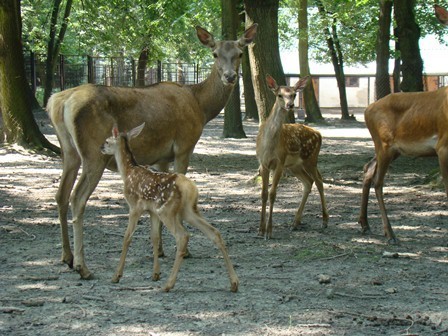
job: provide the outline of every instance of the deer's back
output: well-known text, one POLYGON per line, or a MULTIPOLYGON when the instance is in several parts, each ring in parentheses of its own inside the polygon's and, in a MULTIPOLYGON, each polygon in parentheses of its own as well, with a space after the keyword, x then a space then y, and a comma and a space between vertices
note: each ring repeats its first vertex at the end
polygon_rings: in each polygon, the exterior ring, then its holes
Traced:
POLYGON ((81 155, 88 155, 93 151, 99 152, 99 148, 109 135, 115 122, 121 131, 129 130, 145 122, 145 127, 138 140, 131 144, 134 155, 140 164, 153 164, 160 160, 172 160, 174 154, 173 149, 189 151, 199 138, 205 123, 203 114, 190 89, 186 86, 182 86, 175 83, 160 83, 144 88, 124 88, 99 86, 88 84, 55 94, 52 98, 53 102, 58 102, 58 107, 54 104, 49 105, 49 113, 59 135, 69 134, 81 155))
POLYGON ((425 92, 408 92, 394 93, 387 96, 368 106, 365 112, 365 122, 374 140, 382 139, 382 142, 391 144, 397 141, 413 142, 424 142, 430 139, 442 135, 445 131, 445 125, 448 125, 448 86, 435 91, 425 92))

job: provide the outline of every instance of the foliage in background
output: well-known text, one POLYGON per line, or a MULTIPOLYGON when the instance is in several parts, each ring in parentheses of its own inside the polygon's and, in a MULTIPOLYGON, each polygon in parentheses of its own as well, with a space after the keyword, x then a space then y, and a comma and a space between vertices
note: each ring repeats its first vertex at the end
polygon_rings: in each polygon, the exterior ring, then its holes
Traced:
MULTIPOLYGON (((155 2, 150 2, 143 0, 91 0, 87 1, 75 1, 70 18, 69 28, 60 53, 71 55, 75 54, 101 56, 118 56, 123 55, 137 57, 144 47, 148 47, 150 60, 164 59, 190 61, 209 58, 206 48, 202 48, 196 37, 195 25, 200 25, 219 37, 221 16, 219 2, 211 0, 200 0, 188 2, 179 0, 162 0, 155 2), (190 48, 193 44, 197 48, 190 48)), ((22 9, 24 46, 38 53, 45 52, 48 41, 48 30, 51 11, 51 1, 45 0, 23 0, 23 11, 22 9)))

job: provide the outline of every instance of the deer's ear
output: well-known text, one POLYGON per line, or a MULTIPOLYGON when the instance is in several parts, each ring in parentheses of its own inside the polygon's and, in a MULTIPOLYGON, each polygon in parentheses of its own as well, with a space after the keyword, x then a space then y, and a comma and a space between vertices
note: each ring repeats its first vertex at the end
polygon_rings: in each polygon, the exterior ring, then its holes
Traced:
POLYGON ((448 11, 444 8, 438 5, 434 5, 435 14, 440 23, 441 23, 444 25, 448 25, 448 11))
POLYGON ((245 30, 244 34, 239 38, 238 43, 240 47, 244 47, 252 42, 255 38, 256 37, 258 24, 257 23, 253 23, 249 28, 245 30))
POLYGON ((296 92, 299 91, 303 90, 307 84, 309 79, 310 79, 310 76, 307 76, 302 78, 295 84, 294 89, 296 92))
POLYGON ((266 81, 268 86, 272 91, 276 91, 278 88, 278 86, 275 80, 272 76, 268 75, 266 77, 266 81))
POLYGON ((210 48, 214 48, 216 44, 214 40, 214 39, 213 35, 206 30, 200 27, 201 26, 196 26, 196 30, 198 38, 202 44, 209 47, 210 48))
POLYGON ((116 138, 119 136, 119 132, 117 126, 114 126, 112 130, 112 135, 115 139, 116 138))
POLYGON ((127 131, 127 135, 128 139, 131 139, 136 137, 140 134, 143 129, 145 125, 145 123, 142 123, 142 124, 134 128, 128 132, 127 131))

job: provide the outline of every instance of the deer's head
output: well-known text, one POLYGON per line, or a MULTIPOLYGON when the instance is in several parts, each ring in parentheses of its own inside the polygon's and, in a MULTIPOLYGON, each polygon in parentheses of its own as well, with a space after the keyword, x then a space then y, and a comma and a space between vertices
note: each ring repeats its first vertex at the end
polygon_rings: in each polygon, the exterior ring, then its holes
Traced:
POLYGON ((254 40, 257 30, 257 23, 250 26, 239 39, 235 41, 215 41, 213 35, 206 30, 198 26, 196 27, 197 35, 202 44, 208 47, 212 50, 215 61, 219 74, 224 85, 234 85, 238 79, 238 71, 244 48, 254 40))
POLYGON ((283 109, 289 110, 294 107, 294 101, 296 97, 297 92, 303 90, 307 83, 309 78, 309 76, 304 77, 299 80, 293 87, 285 86, 278 86, 275 80, 272 76, 269 75, 266 77, 267 85, 276 96, 276 103, 280 104, 283 109))
POLYGON ((119 148, 119 142, 122 137, 124 141, 129 140, 136 137, 140 134, 144 127, 146 123, 142 123, 142 124, 125 133, 120 133, 116 124, 112 129, 112 136, 106 139, 105 143, 101 147, 101 152, 106 155, 114 155, 119 148))

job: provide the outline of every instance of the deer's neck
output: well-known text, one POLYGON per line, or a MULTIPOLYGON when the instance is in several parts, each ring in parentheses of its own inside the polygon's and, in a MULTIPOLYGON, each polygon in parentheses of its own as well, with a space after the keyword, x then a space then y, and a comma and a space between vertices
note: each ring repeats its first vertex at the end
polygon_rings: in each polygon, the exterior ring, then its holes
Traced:
POLYGON ((280 139, 281 134, 284 121, 285 115, 286 110, 282 109, 278 103, 276 102, 273 107, 269 116, 265 122, 263 126, 263 130, 262 137, 263 146, 267 153, 275 153, 274 148, 275 149, 280 139))
POLYGON ((210 74, 203 82, 191 86, 192 91, 198 102, 200 107, 204 114, 206 123, 215 118, 222 110, 225 106, 234 87, 230 85, 224 85, 217 70, 217 66, 215 63, 210 74))
POLYGON ((118 169, 124 181, 126 181, 126 177, 129 175, 129 171, 134 167, 138 165, 130 149, 128 141, 124 138, 120 139, 119 147, 115 154, 115 157, 117 164, 118 169))

